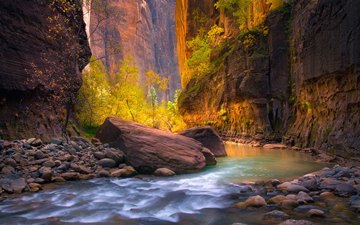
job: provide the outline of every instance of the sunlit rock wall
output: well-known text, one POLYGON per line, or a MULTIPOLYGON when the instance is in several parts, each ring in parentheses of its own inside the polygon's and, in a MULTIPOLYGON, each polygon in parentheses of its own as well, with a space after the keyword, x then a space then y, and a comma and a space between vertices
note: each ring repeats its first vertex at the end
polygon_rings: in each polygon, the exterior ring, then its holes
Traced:
POLYGON ((96 58, 100 58, 108 70, 110 74, 114 74, 118 69, 120 60, 128 56, 132 56, 143 75, 147 70, 152 70, 162 75, 169 78, 169 89, 168 93, 170 98, 174 94, 175 90, 180 88, 180 80, 176 45, 175 20, 175 0, 134 0, 130 1, 126 0, 105 0, 100 3, 106 12, 106 16, 92 13, 91 18, 91 26, 90 30, 91 36, 91 48, 93 53, 96 58))

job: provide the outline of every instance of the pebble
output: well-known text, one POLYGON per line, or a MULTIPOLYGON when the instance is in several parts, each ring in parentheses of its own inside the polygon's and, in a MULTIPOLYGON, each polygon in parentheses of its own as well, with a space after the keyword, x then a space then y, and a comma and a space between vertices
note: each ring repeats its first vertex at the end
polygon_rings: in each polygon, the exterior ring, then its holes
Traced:
POLYGON ((258 195, 254 196, 249 197, 244 203, 246 208, 247 207, 258 207, 256 208, 262 207, 267 205, 267 204, 265 200, 262 196, 258 195))
POLYGON ((325 217, 325 212, 321 210, 317 209, 313 209, 309 210, 306 214, 311 217, 325 217))
POLYGON ((99 165, 105 168, 114 168, 118 165, 117 164, 113 159, 105 158, 103 159, 102 159, 98 162, 98 166, 99 165))
POLYGON ((285 220, 290 218, 291 217, 287 214, 281 211, 277 210, 273 210, 273 211, 267 213, 263 216, 263 220, 285 220))

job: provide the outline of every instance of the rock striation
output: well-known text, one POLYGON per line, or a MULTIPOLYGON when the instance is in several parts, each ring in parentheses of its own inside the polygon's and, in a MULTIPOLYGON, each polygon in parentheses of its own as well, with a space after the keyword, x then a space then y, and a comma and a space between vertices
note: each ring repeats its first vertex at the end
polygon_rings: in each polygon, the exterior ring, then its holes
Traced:
POLYGON ((0 123, 0 137, 9 139, 37 137, 48 139, 53 136, 61 135, 62 122, 64 118, 64 105, 74 98, 81 84, 81 71, 86 65, 90 57, 90 51, 87 40, 80 1, 76 0, 57 1, 37 0, 30 0, 25 5, 23 0, 5 0, 0 2, 0 123), (62 12, 65 7, 69 11, 62 12))
MULTIPOLYGON (((360 62, 360 32, 359 19, 360 2, 355 0, 343 1, 334 1, 318 0, 312 1, 302 0, 290 1, 277 10, 270 12, 266 17, 264 24, 267 28, 265 34, 258 32, 249 32, 238 37, 231 23, 235 19, 225 12, 207 11, 201 7, 215 2, 209 0, 201 6, 194 4, 189 1, 180 1, 178 12, 192 12, 200 10, 210 23, 224 27, 225 33, 230 35, 230 43, 212 51, 212 61, 218 71, 200 78, 189 78, 184 91, 179 101, 180 109, 186 123, 190 126, 212 125, 225 136, 245 138, 256 135, 264 135, 264 138, 277 140, 282 137, 287 144, 302 147, 314 147, 318 149, 327 149, 339 156, 349 157, 359 153, 359 134, 360 72, 359 68, 360 62)), ((194 32, 190 28, 195 21, 188 14, 186 18, 180 16, 177 29, 179 34, 178 45, 182 46, 179 51, 179 60, 186 61, 186 41, 194 37, 194 32)))
POLYGON ((125 121, 115 117, 109 117, 99 129, 96 136, 101 142, 110 144, 110 146, 116 147, 122 150, 125 154, 126 162, 141 173, 152 173, 159 168, 166 168, 175 172, 176 173, 181 173, 200 170, 208 164, 214 164, 215 158, 201 143, 191 138, 152 128, 130 121, 125 121))

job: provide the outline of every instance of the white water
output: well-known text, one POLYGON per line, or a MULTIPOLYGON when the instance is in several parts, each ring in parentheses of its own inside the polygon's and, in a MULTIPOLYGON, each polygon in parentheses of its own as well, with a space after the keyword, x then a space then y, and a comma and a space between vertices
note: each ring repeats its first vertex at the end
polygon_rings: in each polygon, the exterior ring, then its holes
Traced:
POLYGON ((218 165, 196 174, 181 175, 170 178, 157 178, 153 177, 120 179, 97 179, 89 181, 74 182, 59 186, 53 189, 34 194, 26 194, 22 196, 0 202, 0 224, 124 224, 128 225, 135 224, 153 225, 164 224, 201 224, 226 225, 244 219, 232 206, 242 198, 239 194, 240 182, 250 180, 260 179, 281 178, 301 175, 320 168, 322 166, 305 160, 309 160, 305 155, 288 151, 273 151, 254 149, 242 149, 237 146, 227 146, 232 156, 220 159, 218 165))

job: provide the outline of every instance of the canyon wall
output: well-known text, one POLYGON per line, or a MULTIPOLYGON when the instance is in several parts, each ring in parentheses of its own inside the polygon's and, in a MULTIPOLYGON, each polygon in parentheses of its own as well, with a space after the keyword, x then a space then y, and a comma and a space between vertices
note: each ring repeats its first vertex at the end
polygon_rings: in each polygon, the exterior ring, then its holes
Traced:
POLYGON ((345 156, 352 155, 360 150, 360 29, 360 1, 354 0, 343 1, 339 0, 329 1, 324 0, 310 1, 298 1, 293 4, 293 19, 291 23, 292 32, 291 37, 292 61, 292 80, 294 85, 297 102, 295 109, 294 121, 287 133, 299 146, 315 146, 319 148, 331 149, 337 154, 345 156))
MULTIPOLYGON (((339 155, 348 156, 359 152, 360 118, 360 74, 359 70, 360 58, 360 14, 356 13, 360 10, 360 2, 355 0, 344 1, 308 0, 295 0, 269 13, 264 22, 267 32, 250 31, 240 35, 232 26, 226 26, 234 21, 233 17, 223 12, 216 12, 208 19, 225 28, 225 33, 237 34, 230 37, 228 43, 212 50, 212 64, 219 68, 217 72, 204 77, 190 77, 180 100, 180 110, 189 126, 210 124, 225 134, 240 136, 253 136, 257 134, 271 138, 282 137, 285 142, 302 147, 313 147, 330 150, 339 155)), ((177 28, 179 35, 185 30, 185 43, 195 36, 185 29, 177 28)), ((188 52, 183 42, 179 55, 185 63, 188 52)), ((195 22, 188 15, 185 20, 188 28, 195 22)), ((189 11, 200 9, 188 6, 184 8, 189 11)), ((215 2, 208 0, 209 5, 215 2)))
POLYGON ((80 1, 74 0, 61 1, 35 0, 25 2, 21 0, 2 0, 0 4, 0 121, 0 138, 13 139, 29 138, 34 136, 48 140, 52 137, 61 135, 64 122, 66 104, 70 105, 81 85, 81 71, 88 62, 90 55, 80 1))
POLYGON ((175 19, 175 0, 135 0, 131 1, 125 0, 107 0, 97 3, 93 1, 90 32, 91 34, 91 48, 94 56, 102 60, 108 70, 109 74, 115 74, 118 70, 120 60, 129 56, 133 57, 143 76, 147 70, 152 70, 162 75, 169 78, 169 89, 168 94, 172 97, 176 89, 180 89, 180 79, 176 46, 175 19))

